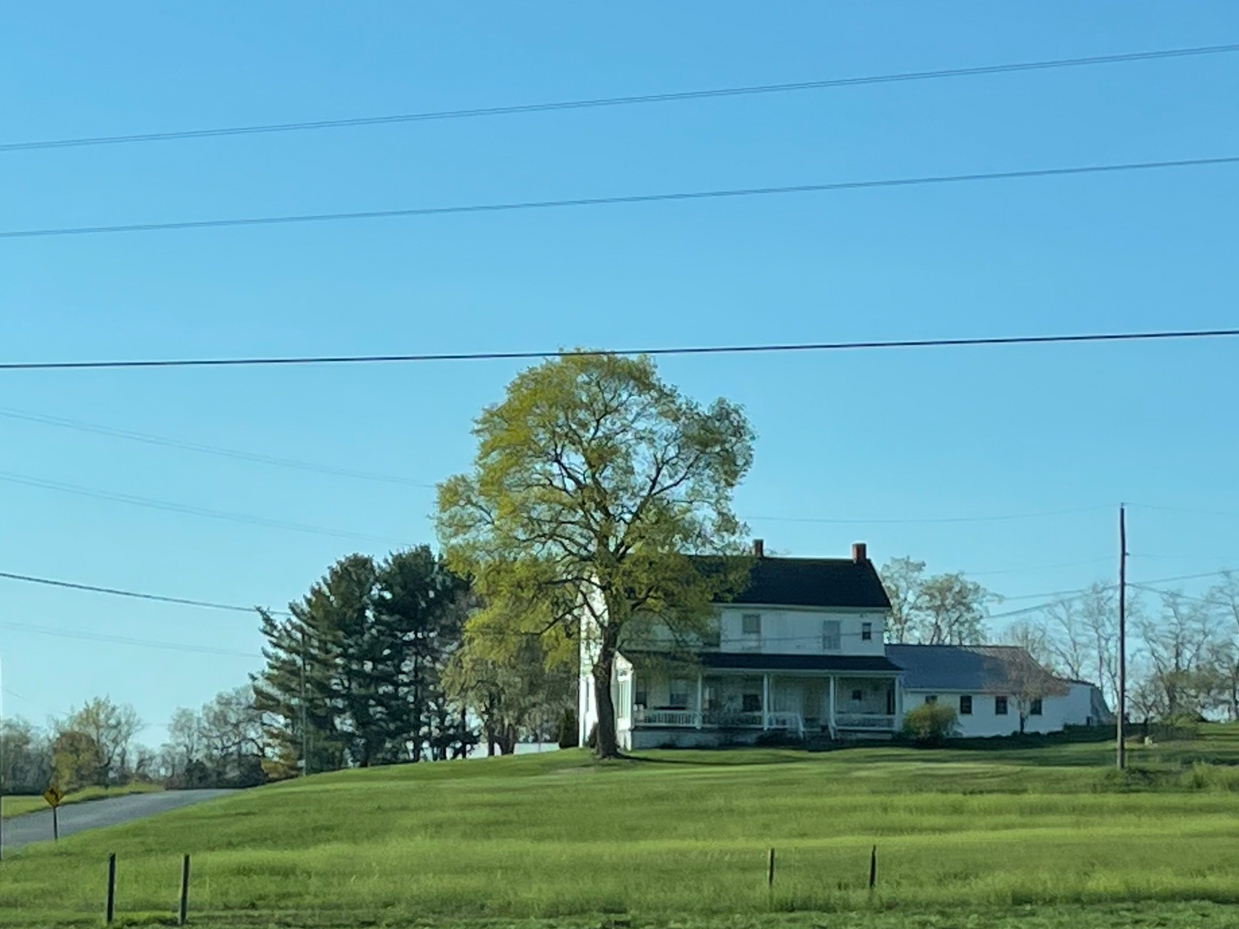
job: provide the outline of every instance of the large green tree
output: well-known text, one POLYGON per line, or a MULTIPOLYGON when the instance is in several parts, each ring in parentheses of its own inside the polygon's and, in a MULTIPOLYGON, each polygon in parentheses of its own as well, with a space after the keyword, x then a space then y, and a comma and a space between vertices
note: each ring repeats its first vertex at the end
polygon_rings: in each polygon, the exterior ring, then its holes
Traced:
POLYGON ((656 625, 677 637, 704 633, 713 599, 738 585, 735 571, 702 571, 692 555, 737 553, 743 529, 731 509, 732 492, 752 464, 753 433, 740 407, 721 398, 703 407, 660 379, 650 358, 568 353, 521 372, 509 385, 503 401, 485 409, 474 423, 478 447, 472 472, 450 478, 439 486, 437 527, 450 566, 471 576, 485 605, 476 623, 480 642, 489 644, 500 658, 512 655, 524 635, 544 636, 551 659, 574 655, 576 636, 585 636, 584 660, 592 678, 598 711, 597 752, 602 757, 618 754, 611 680, 616 655, 624 640, 656 625))

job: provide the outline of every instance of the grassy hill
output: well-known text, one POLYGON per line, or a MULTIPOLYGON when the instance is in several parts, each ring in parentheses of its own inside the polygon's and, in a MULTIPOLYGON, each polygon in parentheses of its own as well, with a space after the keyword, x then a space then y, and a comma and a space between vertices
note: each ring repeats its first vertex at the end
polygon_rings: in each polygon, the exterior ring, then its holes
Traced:
POLYGON ((118 855, 118 912, 131 918, 165 918, 173 910, 182 852, 193 854, 191 914, 196 925, 395 925, 542 918, 568 926, 668 925, 927 926, 1001 925, 1040 926, 1239 924, 1226 905, 1239 902, 1239 728, 1218 726, 1197 741, 1136 750, 1132 761, 1148 771, 1120 781, 1109 772, 1110 746, 1100 743, 917 750, 891 747, 859 748, 819 754, 778 750, 647 752, 635 760, 599 765, 579 751, 342 772, 264 787, 143 821, 29 848, 0 865, 0 925, 85 925, 101 913, 106 855, 118 855), (878 845, 878 889, 867 891, 869 852, 878 845), (777 848, 774 892, 765 885, 768 848, 777 848))

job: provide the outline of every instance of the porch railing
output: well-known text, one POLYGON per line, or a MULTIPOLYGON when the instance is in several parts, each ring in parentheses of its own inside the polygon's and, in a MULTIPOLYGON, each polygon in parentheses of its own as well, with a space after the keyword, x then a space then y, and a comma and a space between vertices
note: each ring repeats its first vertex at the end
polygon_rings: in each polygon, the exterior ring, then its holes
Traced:
POLYGON ((638 724, 654 726, 681 727, 695 727, 699 725, 700 719, 700 714, 694 711, 682 710, 645 710, 637 710, 634 721, 638 724))
POLYGON ((868 730, 890 731, 895 729, 897 718, 893 715, 842 713, 836 715, 835 722, 835 729, 868 730))
POLYGON ((803 720, 799 713, 773 712, 766 714, 759 712, 734 712, 708 711, 703 715, 691 710, 641 709, 635 713, 634 721, 637 725, 689 728, 700 727, 786 730, 801 735, 805 734, 803 720))

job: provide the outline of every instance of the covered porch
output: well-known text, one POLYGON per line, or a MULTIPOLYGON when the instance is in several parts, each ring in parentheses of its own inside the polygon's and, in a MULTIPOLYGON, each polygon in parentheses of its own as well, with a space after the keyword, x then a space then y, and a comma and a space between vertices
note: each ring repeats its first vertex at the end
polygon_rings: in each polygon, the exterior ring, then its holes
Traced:
MULTIPOLYGON (((756 740, 763 732, 781 731, 797 737, 857 738, 890 736, 897 730, 902 713, 899 674, 893 670, 761 670, 704 668, 690 675, 643 675, 635 668, 628 687, 620 686, 620 724, 634 730, 686 730, 746 733, 756 740), (631 705, 626 707, 624 697, 631 695, 631 705)), ((693 744, 710 744, 710 738, 687 740, 693 744)), ((649 738, 633 740, 648 744, 649 738)))

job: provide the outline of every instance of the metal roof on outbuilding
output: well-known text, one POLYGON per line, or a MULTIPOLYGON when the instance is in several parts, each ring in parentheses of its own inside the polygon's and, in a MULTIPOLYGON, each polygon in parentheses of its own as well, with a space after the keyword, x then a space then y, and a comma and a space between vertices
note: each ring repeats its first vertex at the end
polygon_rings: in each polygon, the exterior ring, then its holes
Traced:
MULTIPOLYGON (((903 687, 913 690, 939 690, 1004 693, 1008 691, 1013 678, 1031 668, 1039 668, 1026 650, 1018 646, 981 646, 888 644, 885 649, 887 657, 903 671, 903 687)), ((1047 679, 1058 680, 1042 669, 1047 679)))

